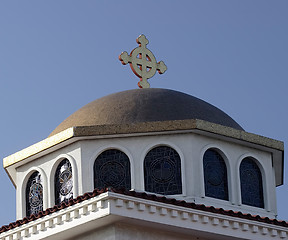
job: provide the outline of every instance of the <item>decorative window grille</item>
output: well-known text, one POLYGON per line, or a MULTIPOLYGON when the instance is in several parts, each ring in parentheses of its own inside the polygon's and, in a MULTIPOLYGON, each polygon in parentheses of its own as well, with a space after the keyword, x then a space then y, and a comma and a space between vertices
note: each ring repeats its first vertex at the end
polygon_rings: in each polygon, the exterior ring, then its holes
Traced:
POLYGON ((261 171, 256 163, 253 159, 248 157, 248 158, 243 159, 240 166, 240 174, 241 188, 241 192, 242 204, 248 205, 261 208, 264 208, 263 188, 261 171))
POLYGON ((228 189, 227 170, 226 165, 222 157, 217 151, 210 149, 205 152, 203 159, 204 176, 205 190, 205 195, 209 197, 225 200, 228 200, 228 189))
POLYGON ((128 156, 124 153, 116 149, 111 149, 105 151, 99 155, 95 161, 94 166, 94 188, 101 189, 109 187, 118 188, 123 188, 129 190, 131 189, 131 183, 130 162, 128 156))
POLYGON ((55 204, 57 205, 61 204, 61 202, 65 201, 67 202, 68 200, 73 198, 73 186, 72 169, 71 165, 68 159, 63 159, 60 163, 57 168, 55 174, 55 204))
POLYGON ((160 146, 156 147, 149 151, 144 160, 144 175, 145 191, 152 192, 165 195, 169 195, 182 194, 181 164, 181 160, 179 154, 173 149, 167 146, 160 146))
POLYGON ((43 211, 43 191, 42 178, 39 172, 38 173, 37 171, 32 174, 28 180, 26 187, 26 215, 27 217, 33 214, 36 215, 41 211, 43 211))

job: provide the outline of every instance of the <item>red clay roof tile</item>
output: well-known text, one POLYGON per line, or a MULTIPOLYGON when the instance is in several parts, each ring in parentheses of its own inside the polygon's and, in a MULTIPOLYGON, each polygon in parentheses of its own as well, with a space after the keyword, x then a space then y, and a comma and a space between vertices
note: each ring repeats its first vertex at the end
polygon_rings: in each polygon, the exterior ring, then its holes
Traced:
POLYGON ((206 206, 202 204, 197 204, 181 200, 177 200, 172 198, 168 198, 164 196, 157 196, 153 194, 148 194, 144 192, 138 192, 121 189, 106 188, 100 190, 96 189, 92 192, 87 193, 74 199, 72 199, 67 202, 62 202, 60 205, 52 207, 40 212, 36 215, 33 214, 30 216, 9 224, 10 225, 5 225, 0 228, 0 233, 7 231, 25 224, 63 209, 94 197, 99 195, 105 192, 112 192, 138 198, 150 200, 163 203, 185 207, 214 213, 240 218, 276 225, 286 227, 288 227, 288 222, 275 219, 270 219, 267 217, 262 217, 258 215, 254 216, 250 214, 245 214, 239 211, 227 210, 222 209, 224 208, 216 208, 212 206, 206 206))

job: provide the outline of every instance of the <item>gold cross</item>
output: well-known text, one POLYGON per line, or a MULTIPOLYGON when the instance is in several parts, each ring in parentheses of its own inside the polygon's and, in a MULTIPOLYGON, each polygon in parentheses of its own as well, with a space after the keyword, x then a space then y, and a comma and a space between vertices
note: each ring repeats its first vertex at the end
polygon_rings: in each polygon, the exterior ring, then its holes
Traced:
POLYGON ((167 68, 163 61, 161 61, 157 63, 156 60, 155 56, 153 54, 150 50, 146 48, 146 46, 149 42, 147 38, 146 38, 144 34, 141 34, 136 40, 136 41, 139 45, 140 46, 131 51, 130 55, 129 56, 127 52, 122 52, 119 58, 123 65, 125 65, 129 63, 131 68, 135 75, 139 77, 141 79, 138 83, 139 88, 147 88, 151 87, 147 80, 148 79, 154 76, 156 72, 157 69, 159 73, 159 74, 163 74, 167 69, 167 68))

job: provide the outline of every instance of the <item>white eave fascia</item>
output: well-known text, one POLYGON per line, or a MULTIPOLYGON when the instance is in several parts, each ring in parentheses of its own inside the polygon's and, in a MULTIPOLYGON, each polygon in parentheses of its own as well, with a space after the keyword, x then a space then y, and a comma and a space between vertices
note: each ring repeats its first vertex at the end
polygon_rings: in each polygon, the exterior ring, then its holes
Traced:
POLYGON ((68 239, 73 236, 95 229, 121 221, 127 224, 144 224, 148 227, 177 232, 182 232, 189 235, 205 236, 219 239, 233 237, 240 239, 253 239, 257 240, 274 239, 283 239, 287 238, 288 228, 272 224, 241 218, 200 210, 135 197, 112 192, 107 192, 97 196, 32 221, 8 231, 0 234, 0 240, 13 239, 43 239, 50 240, 59 239, 63 236, 68 239))
POLYGON ((22 150, 15 153, 3 159, 3 166, 15 186, 14 180, 16 173, 16 167, 26 163, 77 141, 87 139, 112 138, 151 135, 155 135, 187 133, 195 133, 237 143, 240 144, 269 152, 272 154, 273 164, 278 174, 276 174, 276 186, 283 185, 283 176, 284 146, 283 142, 258 135, 235 129, 197 119, 191 119, 189 120, 184 120, 157 122, 149 122, 126 125, 115 125, 89 126, 71 127, 57 134, 47 138, 22 150))

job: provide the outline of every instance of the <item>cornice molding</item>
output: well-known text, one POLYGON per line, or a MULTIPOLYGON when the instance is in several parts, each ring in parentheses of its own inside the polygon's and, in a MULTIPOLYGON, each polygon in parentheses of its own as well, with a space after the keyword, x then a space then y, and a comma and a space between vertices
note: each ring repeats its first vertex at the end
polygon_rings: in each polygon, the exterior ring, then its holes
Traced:
POLYGON ((73 138, 77 141, 86 137, 101 137, 105 136, 112 137, 113 135, 122 136, 120 135, 130 136, 142 134, 160 134, 164 132, 172 133, 182 131, 187 132, 200 131, 218 135, 261 146, 283 152, 284 150, 284 143, 280 141, 243 131, 198 119, 190 119, 186 120, 180 120, 157 122, 147 122, 122 125, 108 125, 86 126, 77 126, 69 128, 57 134, 47 138, 24 149, 4 158, 3 163, 4 168, 6 168, 25 159, 42 152, 66 141, 73 138))
POLYGON ((211 236, 228 237, 236 237, 240 239, 280 239, 286 239, 288 232, 287 227, 241 218, 175 205, 131 196, 109 191, 57 211, 45 216, 40 217, 0 234, 0 240, 37 239, 59 239, 59 236, 71 237, 82 232, 94 229, 102 226, 112 224, 121 220, 133 224, 137 222, 145 223, 148 226, 178 231, 182 231, 188 234, 211 236))

